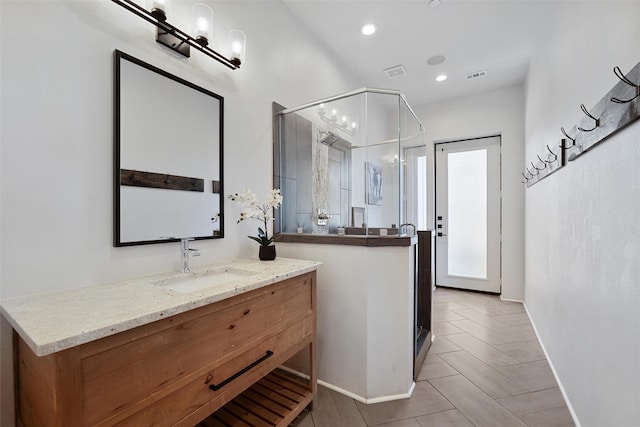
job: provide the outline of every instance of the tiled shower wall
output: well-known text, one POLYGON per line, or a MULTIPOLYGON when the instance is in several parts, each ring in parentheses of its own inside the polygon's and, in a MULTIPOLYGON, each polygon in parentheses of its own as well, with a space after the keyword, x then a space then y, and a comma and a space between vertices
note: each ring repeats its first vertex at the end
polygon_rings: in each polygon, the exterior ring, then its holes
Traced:
MULTIPOLYGON (((297 114, 289 114, 283 118, 279 130, 282 134, 281 141, 276 140, 274 146, 274 173, 275 183, 280 182, 283 198, 281 231, 287 233, 295 233, 298 226, 302 226, 305 233, 336 233, 339 226, 349 225, 349 211, 351 192, 350 184, 351 160, 350 151, 327 146, 318 142, 317 135, 318 131, 313 123, 297 114), (317 225, 318 208, 326 208, 330 217, 328 229, 317 225)), ((277 131, 273 136, 277 138, 277 131)))

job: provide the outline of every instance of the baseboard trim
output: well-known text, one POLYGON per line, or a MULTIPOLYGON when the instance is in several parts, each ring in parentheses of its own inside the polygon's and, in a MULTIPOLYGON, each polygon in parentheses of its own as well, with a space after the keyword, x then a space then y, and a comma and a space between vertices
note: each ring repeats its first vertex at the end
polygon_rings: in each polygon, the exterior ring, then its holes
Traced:
POLYGON ((526 303, 522 302, 530 322, 533 328, 539 343, 545 355, 547 361, 551 369, 557 384, 561 392, 574 423, 577 427, 581 427, 581 425, 569 398, 561 381, 559 376, 547 351, 542 341, 535 324, 531 316, 526 303))
POLYGON ((500 300, 502 301, 513 302, 522 303, 524 306, 524 301, 515 299, 505 298, 501 295, 500 296, 500 300))
POLYGON ((410 398, 412 395, 416 385, 415 381, 412 381, 410 388, 408 392, 396 395, 385 396, 376 398, 366 399, 366 404, 371 404, 385 402, 410 398))
MULTIPOLYGON (((343 395, 365 404, 371 404, 392 401, 397 400, 406 399, 411 397, 415 388, 416 384, 413 380, 411 386, 407 393, 372 398, 368 399, 329 383, 319 379, 317 379, 318 384, 343 395)), ((308 375, 284 366, 280 366, 279 368, 291 374, 308 380, 309 376, 308 375)))

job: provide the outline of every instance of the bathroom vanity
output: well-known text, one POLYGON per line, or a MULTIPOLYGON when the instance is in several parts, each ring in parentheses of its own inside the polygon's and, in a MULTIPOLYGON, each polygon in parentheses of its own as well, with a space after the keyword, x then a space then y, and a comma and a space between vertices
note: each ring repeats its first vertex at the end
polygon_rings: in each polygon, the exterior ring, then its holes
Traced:
POLYGON ((240 261, 197 269, 188 277, 176 273, 144 277, 139 279, 10 300, 2 304, 3 313, 15 329, 17 425, 93 426, 122 425, 194 426, 206 419, 207 426, 235 417, 251 425, 270 425, 287 426, 314 398, 316 385, 315 362, 315 339, 316 269, 319 263, 281 258, 273 262, 240 261), (306 348, 309 382, 273 370, 306 348), (206 287, 207 280, 215 285, 206 287))

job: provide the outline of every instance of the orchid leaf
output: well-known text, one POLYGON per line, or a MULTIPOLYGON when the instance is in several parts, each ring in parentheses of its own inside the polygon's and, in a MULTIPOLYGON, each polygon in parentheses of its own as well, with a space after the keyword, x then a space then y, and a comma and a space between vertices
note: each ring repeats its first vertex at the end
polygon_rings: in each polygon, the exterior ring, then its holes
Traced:
POLYGON ((261 228, 259 226, 258 231, 258 236, 261 238, 265 239, 267 237, 265 231, 261 228))
POLYGON ((249 238, 259 243, 259 244, 264 245, 264 244, 263 240, 257 237, 253 236, 246 236, 249 238))

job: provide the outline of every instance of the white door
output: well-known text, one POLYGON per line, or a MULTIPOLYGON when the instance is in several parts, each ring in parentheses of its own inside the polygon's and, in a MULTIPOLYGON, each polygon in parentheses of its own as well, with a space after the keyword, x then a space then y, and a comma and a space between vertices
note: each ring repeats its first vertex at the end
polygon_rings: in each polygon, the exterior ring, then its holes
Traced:
POLYGON ((501 202, 500 173, 501 143, 500 136, 446 143, 436 144, 436 285, 497 293, 501 291, 500 255, 501 247, 501 217, 500 208, 501 202))

